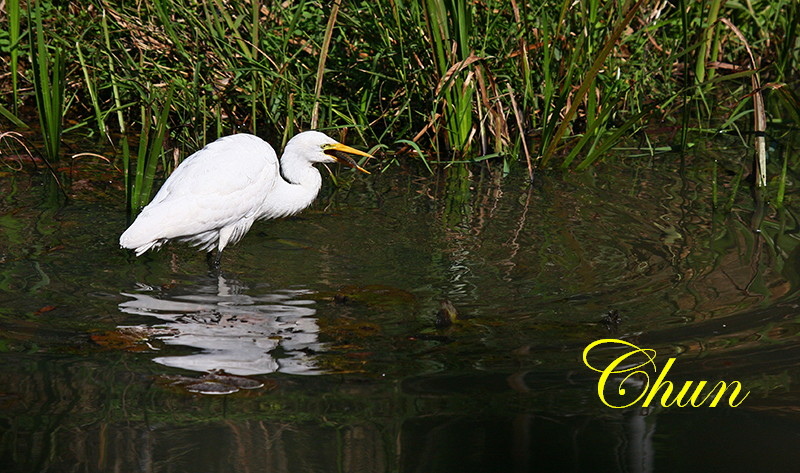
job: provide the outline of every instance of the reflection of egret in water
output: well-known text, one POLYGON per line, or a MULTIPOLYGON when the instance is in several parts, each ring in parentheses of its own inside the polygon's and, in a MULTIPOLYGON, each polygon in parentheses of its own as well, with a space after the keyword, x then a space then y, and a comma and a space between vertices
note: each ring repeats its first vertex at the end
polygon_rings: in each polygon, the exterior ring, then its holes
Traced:
POLYGON ((311 354, 323 350, 323 345, 318 340, 319 327, 314 317, 313 301, 301 298, 310 292, 306 290, 277 290, 263 294, 242 294, 244 287, 240 282, 220 276, 195 285, 171 289, 167 295, 153 290, 121 294, 132 299, 119 305, 120 310, 125 313, 156 317, 166 323, 160 326, 169 330, 171 335, 162 339, 166 344, 192 347, 202 350, 194 354, 157 357, 155 361, 164 365, 202 372, 220 370, 236 375, 249 375, 279 372, 298 374, 319 374, 311 354))

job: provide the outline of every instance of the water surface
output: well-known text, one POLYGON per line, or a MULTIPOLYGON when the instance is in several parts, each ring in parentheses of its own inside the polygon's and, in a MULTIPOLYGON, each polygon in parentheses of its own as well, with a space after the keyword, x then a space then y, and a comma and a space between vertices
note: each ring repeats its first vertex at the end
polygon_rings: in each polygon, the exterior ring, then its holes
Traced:
MULTIPOLYGON (((339 190, 327 189, 313 208, 294 218, 256 224, 241 243, 225 252, 221 274, 209 274, 203 256, 179 244, 136 259, 116 246, 126 222, 121 196, 112 188, 97 196, 102 183, 91 175, 63 206, 39 175, 12 171, 0 175, 0 419, 0 463, 4 471, 340 471, 355 472, 400 471, 788 471, 800 462, 798 403, 798 226, 793 188, 782 211, 741 190, 727 206, 733 175, 719 171, 720 189, 715 207, 710 186, 715 170, 690 166, 684 171, 656 162, 646 170, 607 164, 583 175, 540 175, 535 185, 481 171, 464 186, 455 167, 434 178, 397 168, 369 177, 344 175, 339 190), (658 366, 675 356, 672 380, 739 380, 750 394, 740 407, 612 409, 599 402, 596 374, 581 362, 583 348, 600 338, 619 338, 658 351, 658 366), (215 394, 208 372, 231 374, 230 394, 215 394), (437 324, 437 313, 448 300, 459 314, 452 325, 437 324), (255 384, 235 387, 238 378, 255 384)), ((742 150, 718 155, 723 171, 742 150)))

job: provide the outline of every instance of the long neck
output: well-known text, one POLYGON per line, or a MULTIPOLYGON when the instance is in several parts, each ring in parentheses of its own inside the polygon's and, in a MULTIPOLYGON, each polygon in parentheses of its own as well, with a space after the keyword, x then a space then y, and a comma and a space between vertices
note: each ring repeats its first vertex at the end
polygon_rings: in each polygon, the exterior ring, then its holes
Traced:
POLYGON ((264 203, 262 216, 266 218, 274 218, 296 214, 310 205, 316 197, 321 187, 322 179, 318 170, 311 165, 308 161, 294 157, 290 154, 284 153, 280 161, 281 176, 277 176, 276 185, 264 203))

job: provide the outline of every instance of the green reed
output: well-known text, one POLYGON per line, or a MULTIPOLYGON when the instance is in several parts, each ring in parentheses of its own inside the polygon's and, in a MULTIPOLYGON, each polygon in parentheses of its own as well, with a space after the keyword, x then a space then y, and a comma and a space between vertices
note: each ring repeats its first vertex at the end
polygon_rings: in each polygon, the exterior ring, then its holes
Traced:
MULTIPOLYGON (((141 117, 142 129, 139 140, 137 158, 134 167, 129 166, 124 170, 128 176, 127 181, 131 183, 127 193, 128 207, 133 216, 150 201, 154 182, 159 163, 163 163, 162 158, 164 154, 163 146, 168 134, 168 119, 173 99, 174 89, 170 88, 161 98, 158 92, 151 99, 151 103, 147 106, 142 106, 140 111, 141 117), (158 99, 162 99, 163 103, 158 103, 158 99)), ((131 162, 128 157, 125 162, 131 162)))
MULTIPOLYGON (((537 168, 585 169, 601 161, 623 142, 655 140, 648 146, 663 147, 688 142, 690 126, 719 131, 753 130, 753 86, 741 66, 746 47, 722 21, 736 25, 751 48, 762 84, 769 84, 763 109, 768 117, 793 117, 800 51, 798 2, 755 0, 748 4, 715 2, 661 2, 589 0, 502 1, 430 0, 359 0, 325 5, 305 0, 284 3, 165 0, 81 2, 81 8, 63 8, 56 14, 13 17, 19 1, 6 1, 7 47, 0 52, 11 71, 0 85, 10 92, 0 108, 0 115, 11 121, 15 104, 39 107, 43 134, 53 148, 65 107, 64 96, 75 97, 68 109, 70 121, 107 136, 148 136, 133 153, 127 139, 119 141, 127 189, 149 195, 146 183, 168 168, 156 165, 164 149, 141 151, 167 135, 181 157, 220 135, 241 131, 257 132, 278 147, 299 130, 316 126, 351 142, 378 144, 392 156, 389 162, 418 162, 427 168, 459 162, 488 167, 503 174, 524 169, 533 177, 537 168), (676 134, 654 137, 640 132, 655 124, 680 130, 676 134), (173 90, 170 102, 160 92, 173 90), (78 54, 64 55, 65 47, 78 54)), ((774 163, 772 174, 780 178, 780 163, 774 163)), ((140 197, 131 197, 132 210, 141 204, 140 197)))
POLYGON ((76 41, 75 50, 78 56, 85 83, 86 89, 89 95, 94 114, 94 118, 97 125, 97 129, 102 136, 107 135, 107 128, 105 124, 105 118, 100 101, 95 80, 90 72, 84 57, 80 43, 76 41))
POLYGON ((8 42, 9 62, 11 81, 12 105, 12 110, 15 115, 18 111, 19 95, 19 61, 20 43, 21 21, 21 10, 19 0, 8 0, 5 2, 8 25, 8 42))
POLYGON ((721 0, 711 0, 708 5, 708 12, 706 17, 699 48, 696 59, 695 76, 698 82, 704 82, 707 75, 710 80, 714 77, 715 69, 708 67, 708 63, 715 62, 718 58, 718 44, 719 38, 716 32, 718 18, 722 4, 721 0))
POLYGON ((57 162, 60 157, 61 138, 65 105, 66 77, 66 58, 63 50, 60 46, 47 44, 43 20, 44 10, 38 1, 28 5, 28 16, 29 24, 34 25, 34 37, 30 43, 30 53, 33 76, 32 82, 35 93, 36 105, 47 158, 53 163, 57 162))
MULTIPOLYGON (((584 106, 586 117, 590 131, 597 131, 599 126, 605 126, 613 106, 607 102, 599 118, 597 114, 597 92, 598 86, 596 80, 600 72, 606 65, 606 61, 612 50, 617 44, 621 36, 645 0, 637 0, 614 25, 607 37, 603 39, 601 48, 593 55, 592 62, 575 93, 571 95, 571 105, 567 108, 557 127, 542 143, 542 165, 546 164, 553 155, 559 145, 579 107, 584 106)), ((596 21, 596 14, 590 1, 589 8, 588 21, 596 21)), ((619 95, 614 93, 613 86, 617 84, 612 82, 612 91, 608 95, 612 100, 619 95)), ((571 65, 580 64, 579 59, 573 56, 571 65)), ((588 45, 592 40, 588 35, 584 43, 588 45)), ((619 131, 619 137, 628 128, 626 127, 619 131)), ((566 81, 571 90, 572 81, 566 81)), ((570 159, 565 161, 565 165, 569 165, 570 159)), ((584 137, 592 135, 586 133, 584 137)), ((585 143, 584 139, 578 143, 585 143)), ((586 49, 592 49, 590 45, 586 49)))
POLYGON ((441 114, 444 125, 444 133, 449 150, 467 154, 472 146, 471 140, 473 133, 473 103, 475 92, 474 86, 465 79, 471 68, 472 18, 474 14, 470 5, 466 0, 426 0, 423 5, 427 22, 427 27, 432 43, 433 58, 438 74, 438 82, 435 92, 435 113, 441 114))
MULTIPOLYGON (((782 15, 783 20, 776 23, 783 23, 784 26, 780 41, 777 46, 776 65, 777 78, 781 81, 788 81, 793 79, 800 56, 800 50, 797 46, 800 41, 800 4, 793 0, 784 0, 780 2, 774 3, 771 7, 786 14, 782 15)), ((765 28, 775 28, 771 25, 765 25, 765 28)))

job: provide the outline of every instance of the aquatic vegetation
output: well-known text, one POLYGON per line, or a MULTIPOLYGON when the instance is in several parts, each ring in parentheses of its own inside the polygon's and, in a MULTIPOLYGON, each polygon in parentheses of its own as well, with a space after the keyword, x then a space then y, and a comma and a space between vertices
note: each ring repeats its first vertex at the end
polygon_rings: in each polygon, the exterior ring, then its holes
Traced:
POLYGON ((66 70, 67 66, 64 50, 60 45, 47 43, 43 17, 44 11, 37 1, 28 6, 28 20, 34 27, 35 40, 30 41, 30 55, 33 74, 32 82, 35 93, 36 104, 41 130, 44 140, 46 155, 50 162, 57 162, 60 157, 60 153, 63 115, 65 110, 66 70))
POLYGON ((3 45, 3 50, 8 53, 9 59, 9 63, 12 99, 12 110, 16 114, 19 100, 19 55, 20 51, 21 11, 19 0, 6 0, 7 30, 8 34, 7 43, 3 45))
MULTIPOLYGON (((428 168, 459 162, 495 168, 506 174, 523 165, 533 177, 535 168, 584 169, 605 158, 609 150, 623 143, 642 145, 653 155, 660 145, 686 150, 692 129, 707 133, 732 132, 754 142, 764 167, 763 136, 778 117, 798 117, 798 103, 792 91, 800 62, 797 1, 755 2, 751 5, 717 2, 621 2, 549 0, 541 3, 449 0, 353 2, 326 7, 306 0, 277 5, 254 2, 190 2, 186 0, 148 0, 136 3, 91 1, 56 9, 47 2, 31 2, 29 16, 20 15, 19 1, 6 2, 7 33, 0 34, 0 53, 6 57, 11 71, 0 87, 8 92, 0 113, 18 127, 35 101, 42 120, 48 155, 57 154, 59 114, 67 113, 71 132, 100 136, 149 134, 140 146, 153 146, 159 133, 179 158, 222 135, 246 130, 284 143, 299 130, 314 128, 356 134, 361 142, 379 143, 398 160, 423 161, 428 168), (153 108, 164 90, 174 91, 162 123, 153 108), (656 126, 677 128, 680 133, 656 136, 646 131, 656 126), (79 53, 64 57, 68 49, 79 53)), ((171 166, 131 165, 133 155, 126 140, 121 140, 119 154, 130 179, 127 184, 132 209, 141 203, 134 191, 140 179, 145 196, 152 173, 167 172, 171 166)), ((771 174, 781 176, 779 161, 771 174)))
POLYGON ((137 158, 134 163, 130 160, 130 148, 124 145, 122 155, 125 180, 126 195, 130 214, 136 214, 149 202, 158 165, 164 153, 163 145, 165 141, 168 129, 168 116, 171 106, 174 89, 170 88, 163 100, 163 104, 157 103, 158 93, 154 94, 149 104, 140 106, 142 130, 139 139, 137 158))
POLYGON ((471 53, 473 6, 464 0, 428 0, 423 3, 427 30, 433 46, 433 61, 436 66, 438 81, 434 92, 435 102, 433 122, 437 128, 441 129, 447 144, 447 149, 466 154, 471 150, 474 133, 473 114, 473 102, 475 95, 475 89, 470 78, 474 73, 474 63, 482 59, 471 53), (436 124, 439 117, 443 121, 443 125, 436 124))

